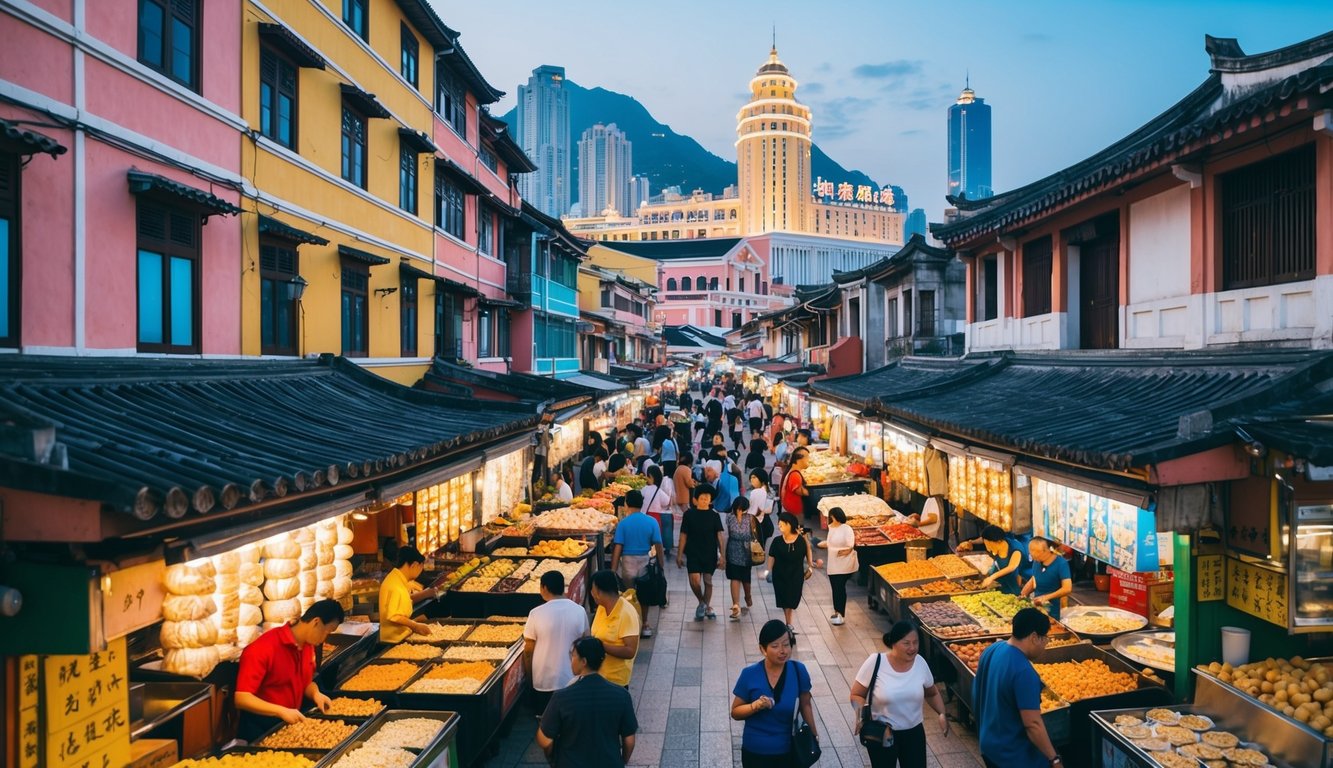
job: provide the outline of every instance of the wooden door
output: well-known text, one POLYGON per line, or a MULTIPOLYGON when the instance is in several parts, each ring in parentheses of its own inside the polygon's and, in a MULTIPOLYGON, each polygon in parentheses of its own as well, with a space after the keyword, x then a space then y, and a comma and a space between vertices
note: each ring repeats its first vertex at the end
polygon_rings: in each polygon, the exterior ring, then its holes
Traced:
POLYGON ((1118 347, 1119 271, 1119 245, 1118 236, 1111 236, 1084 243, 1080 252, 1080 347, 1084 349, 1113 349, 1118 347))

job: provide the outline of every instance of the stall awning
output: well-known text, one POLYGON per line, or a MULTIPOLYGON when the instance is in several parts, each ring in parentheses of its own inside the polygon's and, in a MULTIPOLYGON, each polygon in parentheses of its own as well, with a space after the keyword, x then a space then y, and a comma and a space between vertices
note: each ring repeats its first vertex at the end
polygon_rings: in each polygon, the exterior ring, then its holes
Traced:
POLYGON ((526 305, 521 302, 505 299, 500 299, 488 297, 483 295, 479 299, 479 305, 497 308, 516 309, 524 308, 526 305))
POLYGON ((616 392, 625 391, 629 389, 628 385, 582 372, 564 379, 564 381, 571 383, 576 384, 603 392, 616 392))
POLYGON ((375 96, 352 85, 344 83, 340 85, 341 92, 345 102, 368 118, 385 119, 391 118, 391 113, 377 100, 375 96))
POLYGON ((441 151, 425 133, 416 131, 406 128, 400 128, 398 132, 401 142, 406 146, 413 149, 419 154, 434 154, 441 151))
POLYGON ((328 245, 329 241, 327 239, 286 224, 274 218, 260 214, 259 219, 258 230, 260 235, 271 237, 298 244, 328 245))
POLYGON ((132 170, 128 172, 128 180, 131 193, 138 195, 153 196, 169 199, 173 202, 194 209, 206 217, 210 215, 235 215, 242 212, 241 208, 208 192, 194 188, 159 175, 132 170))
POLYGON ((429 280, 436 280, 440 278, 411 264, 405 260, 400 263, 400 274, 408 279, 429 280))
POLYGON ((259 35, 264 42, 280 51, 299 67, 318 69, 322 70, 326 68, 326 61, 322 56, 298 37, 289 29, 281 24, 260 22, 258 26, 259 35))
POLYGON ((339 255, 348 259, 372 266, 380 266, 389 264, 392 261, 388 258, 344 245, 338 245, 338 251, 339 255))

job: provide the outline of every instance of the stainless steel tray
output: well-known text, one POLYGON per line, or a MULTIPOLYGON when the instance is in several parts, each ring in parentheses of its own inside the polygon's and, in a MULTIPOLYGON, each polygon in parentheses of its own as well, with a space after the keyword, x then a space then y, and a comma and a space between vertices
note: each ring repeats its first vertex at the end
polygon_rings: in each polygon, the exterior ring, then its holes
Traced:
POLYGON ((1143 665, 1162 671, 1175 673, 1175 664, 1168 664, 1139 655, 1130 647, 1141 642, 1149 642, 1153 644, 1171 647, 1174 654, 1175 638, 1175 631, 1167 631, 1144 631, 1128 633, 1115 637, 1111 644, 1115 651, 1126 658, 1143 665))

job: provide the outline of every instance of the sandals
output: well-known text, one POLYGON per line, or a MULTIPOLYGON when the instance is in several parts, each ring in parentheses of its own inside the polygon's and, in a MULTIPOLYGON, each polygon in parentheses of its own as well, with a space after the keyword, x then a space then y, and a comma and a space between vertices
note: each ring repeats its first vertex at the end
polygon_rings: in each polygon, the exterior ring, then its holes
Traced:
POLYGON ((731 606, 730 620, 735 621, 739 621, 741 614, 741 610, 739 604, 733 604, 732 608, 731 606))

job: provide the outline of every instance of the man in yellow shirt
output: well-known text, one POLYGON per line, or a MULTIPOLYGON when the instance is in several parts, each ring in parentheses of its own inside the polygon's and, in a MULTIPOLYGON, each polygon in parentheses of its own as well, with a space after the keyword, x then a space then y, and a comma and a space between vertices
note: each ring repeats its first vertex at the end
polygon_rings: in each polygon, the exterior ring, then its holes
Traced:
POLYGON ((436 597, 439 593, 434 589, 424 589, 414 580, 419 578, 424 569, 425 557, 414 547, 403 547, 398 550, 396 561, 398 566, 390 572, 381 583, 379 597, 380 637, 382 642, 391 643, 401 642, 414 632, 426 636, 430 631, 421 616, 413 618, 414 601, 436 597))

